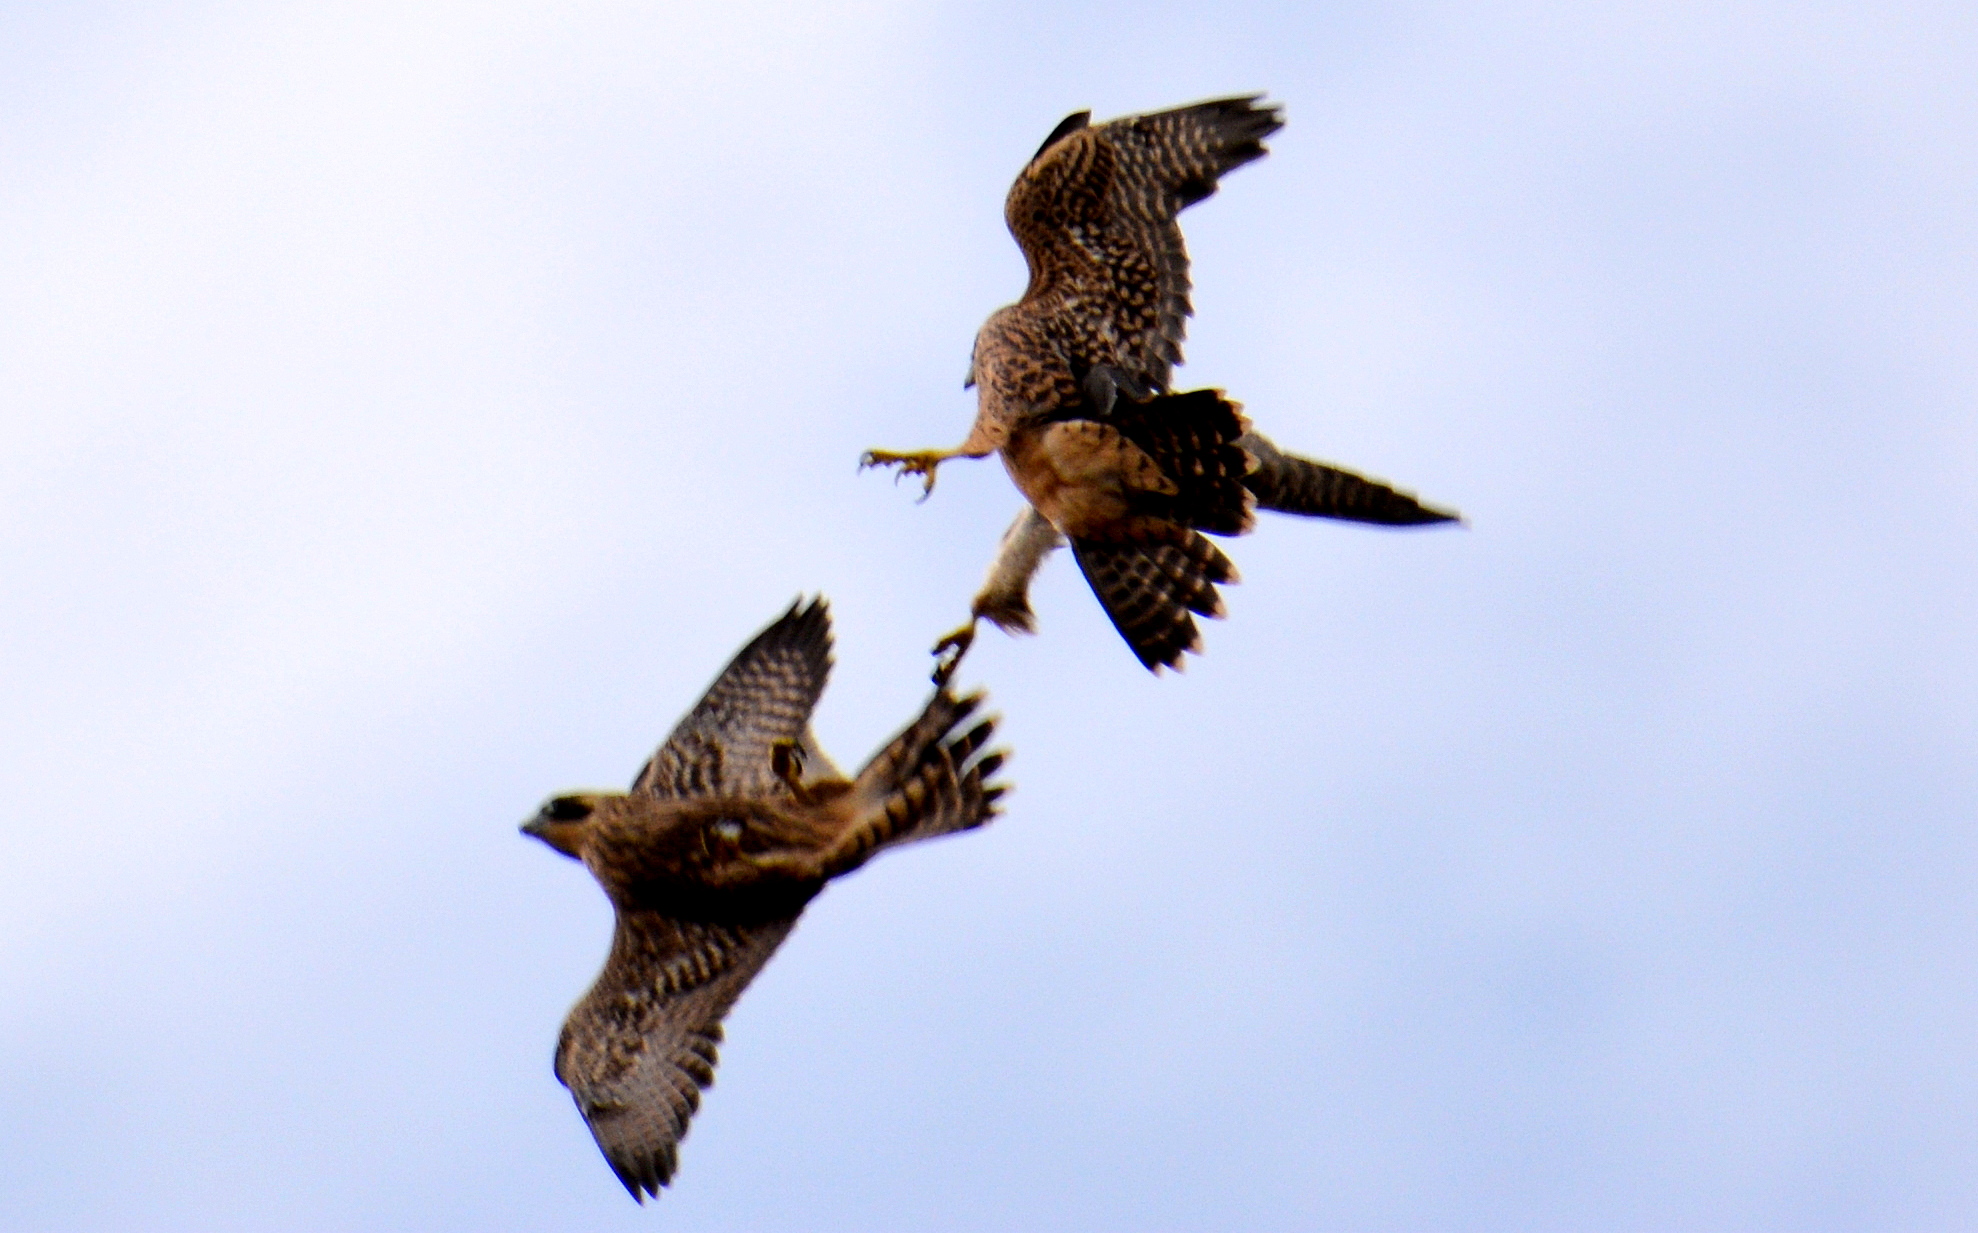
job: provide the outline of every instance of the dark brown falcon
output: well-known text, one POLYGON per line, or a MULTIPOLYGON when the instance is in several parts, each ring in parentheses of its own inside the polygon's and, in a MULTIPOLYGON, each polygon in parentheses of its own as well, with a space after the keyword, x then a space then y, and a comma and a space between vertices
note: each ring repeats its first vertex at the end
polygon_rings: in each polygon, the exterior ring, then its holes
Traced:
POLYGON ((1005 788, 989 782, 1004 755, 985 751, 994 721, 969 722, 982 701, 938 689, 917 718, 847 781, 819 748, 808 722, 830 670, 830 621, 823 600, 792 609, 739 652, 640 772, 629 793, 587 792, 555 796, 521 829, 588 867, 613 903, 617 924, 604 970, 567 1017, 557 1046, 554 1065, 617 1177, 637 1200, 657 1193, 676 1171, 677 1147, 713 1075, 725 1015, 828 881, 855 870, 883 848, 977 827, 989 820, 1005 788))
POLYGON ((984 616, 1010 631, 1031 627, 1023 585, 1050 549, 1065 537, 1107 614, 1146 667, 1173 667, 1200 642, 1191 614, 1221 615, 1215 584, 1236 580, 1233 566, 1201 532, 1235 536, 1251 529, 1253 506, 1396 525, 1452 520, 1404 494, 1341 470, 1282 454, 1251 430, 1238 405, 1212 390, 1171 393, 1171 367, 1181 362, 1191 283, 1178 213, 1215 192, 1220 176, 1267 153, 1262 140, 1283 125, 1278 110, 1259 95, 1222 99, 1091 126, 1088 111, 1071 115, 1053 131, 1011 187, 1005 217, 1027 260, 1030 277, 1023 299, 992 314, 976 337, 968 382, 978 387, 978 413, 969 437, 957 448, 904 453, 868 450, 861 465, 896 465, 932 490, 941 461, 997 453, 1030 506, 1012 527, 968 623, 936 644, 945 657, 935 679, 945 681, 984 616))

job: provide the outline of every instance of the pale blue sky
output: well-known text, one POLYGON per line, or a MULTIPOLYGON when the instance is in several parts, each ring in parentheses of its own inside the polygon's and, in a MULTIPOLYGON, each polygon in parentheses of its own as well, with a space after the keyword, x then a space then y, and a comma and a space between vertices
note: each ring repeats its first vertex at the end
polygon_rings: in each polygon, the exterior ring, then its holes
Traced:
POLYGON ((9 858, 0 879, 0 1222, 26 1229, 1940 1230, 1978 1223, 1978 222, 1978 23, 1967 6, 1866 4, 1208 6, 774 5, 268 5, 0 8, 0 626, 9 858), (1287 107, 1272 153, 1187 217, 1199 310, 1181 382, 1225 386, 1281 444, 1389 478, 1468 514, 1470 529, 1400 534, 1275 518, 1229 549, 1246 577, 1184 676, 1140 671, 1063 558, 1039 582, 1039 638, 983 637, 964 674, 1002 709, 1017 795, 989 831, 889 856, 828 892, 744 1001, 675 1187, 642 1212, 613 1181, 548 1065, 558 1021, 602 961, 609 910, 585 874, 514 831, 548 791, 625 781, 730 652, 802 590, 832 597, 840 661, 819 725, 841 762, 861 759, 924 695, 927 642, 956 621, 1018 499, 995 464, 951 465, 930 503, 853 467, 860 449, 958 441, 974 407, 959 385, 974 328, 1024 277, 999 215, 1009 178, 1065 112, 1113 115, 1258 89, 1287 107))

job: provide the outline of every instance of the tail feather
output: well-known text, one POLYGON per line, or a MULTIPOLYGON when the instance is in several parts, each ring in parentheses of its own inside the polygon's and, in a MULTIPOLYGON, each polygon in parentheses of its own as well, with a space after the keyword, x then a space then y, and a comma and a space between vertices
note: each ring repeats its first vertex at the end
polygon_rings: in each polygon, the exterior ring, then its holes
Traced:
POLYGON ((1252 528, 1254 499, 1245 480, 1255 464, 1243 441, 1250 427, 1238 404, 1226 398, 1220 390, 1205 388, 1138 401, 1117 398, 1106 421, 1148 455, 1177 488, 1176 494, 1158 498, 1161 514, 1175 522, 1214 534, 1239 535, 1252 528))
POLYGON ((995 732, 993 718, 963 727, 985 699, 979 692, 959 699, 944 688, 937 689, 920 716, 865 764, 846 799, 854 822, 823 857, 827 876, 834 877, 856 868, 887 847, 980 827, 996 814, 995 802, 1007 791, 1005 785, 988 782, 1004 760, 1002 752, 983 752, 995 732))
POLYGON ((1261 434, 1247 431, 1240 443, 1256 460, 1258 466, 1243 481, 1261 507, 1274 511, 1391 526, 1423 525, 1457 520, 1458 515, 1421 504, 1413 495, 1354 473, 1284 452, 1261 434))
POLYGON ((1221 616, 1223 607, 1214 585, 1235 580, 1236 574, 1228 559, 1201 534, 1175 526, 1170 538, 1115 542, 1075 537, 1072 543, 1075 558, 1112 623, 1143 665, 1153 671, 1163 667, 1179 669, 1182 654, 1199 650, 1200 636, 1192 615, 1221 616))

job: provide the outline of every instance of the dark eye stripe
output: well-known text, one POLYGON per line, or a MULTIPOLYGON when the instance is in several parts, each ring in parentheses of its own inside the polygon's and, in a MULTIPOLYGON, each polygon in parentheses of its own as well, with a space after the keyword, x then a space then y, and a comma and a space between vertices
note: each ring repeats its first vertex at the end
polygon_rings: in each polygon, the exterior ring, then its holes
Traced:
POLYGON ((560 797, 552 800, 545 809, 550 819, 556 821, 571 821, 580 820, 590 815, 593 810, 592 804, 578 797, 560 797))

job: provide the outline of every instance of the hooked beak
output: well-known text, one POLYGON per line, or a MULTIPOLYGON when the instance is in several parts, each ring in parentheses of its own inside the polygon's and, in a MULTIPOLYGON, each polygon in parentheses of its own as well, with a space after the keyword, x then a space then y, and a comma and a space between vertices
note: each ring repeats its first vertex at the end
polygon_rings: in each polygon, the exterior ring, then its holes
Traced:
POLYGON ((581 841, 586 829, 581 821, 559 819, 546 809, 522 824, 520 830, 522 834, 536 839, 560 853, 574 859, 581 859, 581 841))

